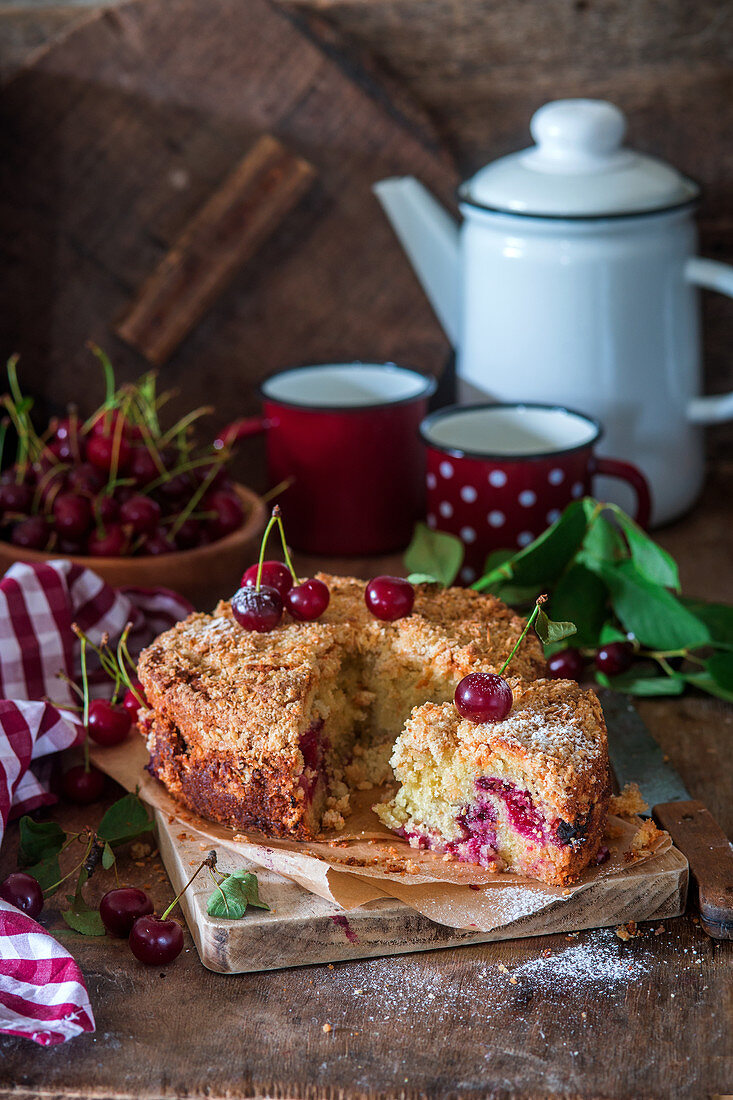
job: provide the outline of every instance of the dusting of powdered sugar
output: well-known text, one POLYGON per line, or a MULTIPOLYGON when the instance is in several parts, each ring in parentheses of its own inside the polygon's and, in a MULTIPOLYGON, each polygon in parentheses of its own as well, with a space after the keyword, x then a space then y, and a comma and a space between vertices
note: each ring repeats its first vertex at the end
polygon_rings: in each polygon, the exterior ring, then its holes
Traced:
MULTIPOLYGON (((462 953, 399 956, 378 959, 378 972, 370 959, 327 970, 324 1006, 328 1004, 330 1022, 337 1027, 340 1013, 345 1020, 351 998, 362 999, 365 1018, 371 1025, 392 1021, 417 1032, 428 1023, 450 1025, 457 1017, 482 1019, 495 1013, 497 1004, 511 1005, 520 1014, 535 996, 559 1004, 579 996, 589 1004, 601 997, 624 1000, 629 987, 645 980, 652 970, 655 957, 652 934, 636 940, 633 948, 621 941, 612 929, 599 929, 570 935, 550 948, 543 946, 541 937, 525 948, 530 957, 518 964, 506 965, 502 960, 510 958, 503 943, 482 945, 482 957, 469 961, 462 953), (334 991, 338 994, 342 1007, 334 1014, 334 991), (472 967, 468 979, 465 966, 472 967)), ((310 991, 316 1013, 321 996, 321 981, 315 980, 310 991)), ((516 954, 516 940, 511 953, 516 954)))

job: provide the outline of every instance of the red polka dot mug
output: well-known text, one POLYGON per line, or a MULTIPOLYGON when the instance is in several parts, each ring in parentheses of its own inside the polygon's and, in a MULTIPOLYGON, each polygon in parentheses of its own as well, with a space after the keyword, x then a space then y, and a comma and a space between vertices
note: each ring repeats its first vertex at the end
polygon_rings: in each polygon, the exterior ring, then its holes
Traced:
POLYGON ((594 449, 603 432, 597 420, 563 407, 534 404, 487 404, 444 408, 424 419, 419 430, 427 449, 428 526, 455 534, 465 545, 465 559, 459 580, 468 584, 482 574, 487 554, 499 548, 523 548, 557 519, 565 507, 574 499, 591 494, 593 476, 599 474, 620 478, 633 486, 637 502, 635 519, 642 526, 647 526, 651 508, 649 486, 638 468, 626 462, 595 455, 594 449))

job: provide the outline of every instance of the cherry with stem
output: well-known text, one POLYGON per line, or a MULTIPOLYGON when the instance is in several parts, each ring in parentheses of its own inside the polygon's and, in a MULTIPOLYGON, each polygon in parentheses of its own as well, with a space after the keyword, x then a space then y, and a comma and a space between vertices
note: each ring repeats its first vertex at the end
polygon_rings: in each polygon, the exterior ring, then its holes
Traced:
POLYGON ((159 918, 152 914, 138 917, 133 923, 128 942, 132 952, 139 960, 147 965, 165 965, 173 961, 182 951, 184 940, 181 925, 175 920, 169 919, 169 915, 178 903, 183 895, 204 867, 208 867, 213 871, 217 860, 216 853, 213 849, 200 864, 187 883, 159 918))

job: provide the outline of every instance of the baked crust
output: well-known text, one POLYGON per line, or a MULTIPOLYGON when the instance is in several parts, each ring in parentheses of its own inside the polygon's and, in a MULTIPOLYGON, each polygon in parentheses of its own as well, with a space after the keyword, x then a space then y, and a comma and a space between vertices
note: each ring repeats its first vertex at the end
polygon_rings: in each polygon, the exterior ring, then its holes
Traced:
MULTIPOLYGON (((142 653, 137 670, 151 710, 141 715, 151 756, 149 768, 179 800, 206 817, 242 828, 255 828, 275 836, 313 837, 319 831, 329 792, 321 761, 303 753, 310 732, 322 722, 328 739, 335 740, 334 731, 347 747, 355 724, 368 732, 389 732, 394 741, 413 705, 426 700, 451 700, 457 682, 471 670, 498 671, 524 627, 524 621, 495 597, 467 589, 417 585, 413 614, 392 624, 379 621, 369 614, 364 602, 365 583, 357 579, 318 574, 331 591, 329 607, 319 621, 299 624, 286 617, 276 629, 266 635, 244 630, 233 619, 229 602, 221 602, 213 614, 194 614, 165 633, 142 653), (348 693, 338 685, 348 683, 348 693)), ((512 662, 512 669, 526 679, 534 679, 546 669, 538 639, 529 635, 512 662)), ((346 788, 337 792, 343 805, 346 788)))

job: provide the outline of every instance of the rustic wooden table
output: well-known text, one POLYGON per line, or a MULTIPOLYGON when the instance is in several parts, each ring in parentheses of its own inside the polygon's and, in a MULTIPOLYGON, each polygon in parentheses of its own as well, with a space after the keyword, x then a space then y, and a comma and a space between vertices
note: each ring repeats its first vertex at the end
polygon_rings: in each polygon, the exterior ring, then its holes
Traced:
MULTIPOLYGON (((322 1098, 391 1097, 705 1097, 733 1092, 731 1020, 733 944, 712 942, 701 930, 693 913, 650 927, 624 942, 608 929, 350 963, 226 977, 204 970, 189 937, 182 957, 167 969, 145 968, 131 957, 125 942, 84 938, 68 930, 51 904, 41 919, 74 953, 85 973, 97 1019, 97 1032, 45 1050, 23 1039, 0 1038, 0 1097, 243 1097, 322 1098)), ((705 801, 730 835, 733 831, 730 764, 733 708, 703 697, 641 703, 641 713, 695 797, 705 801)), ((660 540, 679 559, 686 593, 733 602, 733 570, 730 565, 732 465, 713 471, 703 503, 691 516, 660 534, 660 540)), ((146 886, 161 904, 170 894, 165 874, 155 852, 144 858, 120 860, 123 880, 146 886)), ((10 827, 2 855, 0 877, 14 867, 17 829, 10 827)), ((80 821, 80 812, 60 807, 55 815, 63 822, 80 821)), ((358 562, 359 572, 383 571, 383 562, 358 562)), ((100 893, 111 884, 97 875, 89 885, 100 893)), ((101 804, 88 811, 89 820, 102 814, 101 804)))

